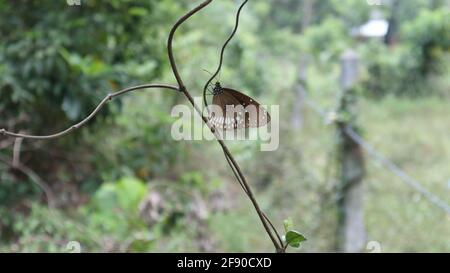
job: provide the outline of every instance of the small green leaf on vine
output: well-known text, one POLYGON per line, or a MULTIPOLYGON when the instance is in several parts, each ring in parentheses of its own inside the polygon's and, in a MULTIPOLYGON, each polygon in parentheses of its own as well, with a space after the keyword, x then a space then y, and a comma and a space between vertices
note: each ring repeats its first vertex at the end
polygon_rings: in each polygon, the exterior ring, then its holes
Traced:
POLYGON ((285 237, 286 243, 290 246, 295 248, 299 248, 302 242, 307 240, 303 235, 298 232, 294 230, 289 230, 288 232, 287 230, 285 237))

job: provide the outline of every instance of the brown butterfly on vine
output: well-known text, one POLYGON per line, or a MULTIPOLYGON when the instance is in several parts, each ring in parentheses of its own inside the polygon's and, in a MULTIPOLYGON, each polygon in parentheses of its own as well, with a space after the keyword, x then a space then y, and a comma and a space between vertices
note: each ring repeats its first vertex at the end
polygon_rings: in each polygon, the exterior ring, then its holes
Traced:
POLYGON ((220 82, 216 82, 211 92, 212 97, 212 111, 209 111, 209 119, 211 123, 216 129, 229 130, 234 130, 244 128, 257 128, 266 125, 270 122, 271 118, 269 114, 260 104, 250 97, 238 91, 231 88, 221 86, 220 82))
POLYGON ((220 54, 220 58, 218 67, 216 71, 209 79, 206 83, 203 90, 203 98, 205 106, 208 110, 208 118, 210 122, 216 129, 229 130, 234 130, 242 128, 254 128, 263 126, 269 123, 271 119, 270 116, 264 108, 256 101, 243 93, 228 87, 222 87, 219 81, 212 85, 212 80, 219 75, 219 80, 224 57, 225 50, 227 46, 236 33, 239 25, 239 19, 242 8, 249 0, 245 0, 238 9, 236 17, 235 27, 230 35, 223 45, 220 54), (208 89, 213 97, 212 100, 213 112, 208 105, 206 94, 208 89))

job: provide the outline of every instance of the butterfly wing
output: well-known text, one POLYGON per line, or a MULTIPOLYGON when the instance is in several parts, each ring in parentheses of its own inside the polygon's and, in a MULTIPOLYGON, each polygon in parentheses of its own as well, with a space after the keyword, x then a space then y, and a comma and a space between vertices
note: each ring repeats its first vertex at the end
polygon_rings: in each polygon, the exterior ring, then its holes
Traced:
POLYGON ((246 128, 248 127, 255 128, 263 126, 270 122, 271 118, 267 111, 256 101, 252 98, 236 90, 228 88, 224 88, 224 94, 230 95, 239 101, 239 104, 243 106, 245 111, 245 120, 246 128))
POLYGON ((232 96, 227 95, 225 91, 222 93, 214 96, 212 102, 214 106, 218 106, 217 112, 212 112, 212 116, 210 118, 211 122, 215 127, 219 129, 228 130, 237 129, 239 124, 240 124, 244 121, 243 117, 244 113, 242 110, 238 113, 232 113, 229 109, 239 109, 240 102, 232 96))
POLYGON ((217 128, 225 130, 230 130, 244 128, 254 128, 266 125, 270 122, 270 116, 264 108, 260 104, 250 97, 236 90, 228 88, 223 88, 223 92, 213 97, 213 105, 217 105, 222 110, 221 114, 211 117, 212 124, 217 128))

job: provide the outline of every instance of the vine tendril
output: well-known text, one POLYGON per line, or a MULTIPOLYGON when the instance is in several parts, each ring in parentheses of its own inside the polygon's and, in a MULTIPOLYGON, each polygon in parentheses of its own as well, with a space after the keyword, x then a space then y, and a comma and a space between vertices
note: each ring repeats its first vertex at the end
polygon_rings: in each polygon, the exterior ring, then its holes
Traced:
POLYGON ((245 0, 240 6, 236 14, 236 19, 234 28, 232 32, 228 38, 223 45, 221 49, 219 64, 215 73, 211 75, 211 76, 206 83, 203 90, 203 97, 205 108, 208 109, 208 104, 206 98, 206 92, 208 87, 211 83, 214 78, 220 73, 223 64, 223 60, 226 47, 235 35, 238 29, 239 25, 240 15, 243 8, 248 1, 249 0, 245 0))

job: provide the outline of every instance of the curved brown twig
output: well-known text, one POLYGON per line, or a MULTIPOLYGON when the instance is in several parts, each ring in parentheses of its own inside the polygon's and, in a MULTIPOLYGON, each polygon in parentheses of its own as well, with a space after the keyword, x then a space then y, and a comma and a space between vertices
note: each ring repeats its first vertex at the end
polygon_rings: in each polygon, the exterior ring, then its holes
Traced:
POLYGON ((108 94, 91 113, 84 119, 78 123, 60 132, 54 134, 48 135, 29 135, 18 133, 10 132, 4 129, 0 129, 0 135, 2 135, 19 138, 34 139, 44 140, 45 139, 51 139, 61 137, 68 134, 77 129, 83 126, 95 116, 108 102, 117 97, 130 92, 142 89, 157 88, 163 88, 178 91, 180 90, 176 87, 171 85, 163 84, 146 84, 142 85, 126 88, 116 92, 108 94))
POLYGON ((277 234, 273 235, 271 228, 273 225, 261 209, 248 183, 239 166, 226 145, 223 140, 221 140, 214 128, 209 122, 207 118, 203 115, 203 111, 197 106, 185 85, 177 68, 173 53, 173 47, 172 45, 174 36, 179 26, 192 16, 212 2, 214 0, 206 0, 197 6, 179 19, 174 25, 170 32, 168 40, 168 54, 171 66, 176 79, 179 85, 179 89, 186 97, 211 131, 222 148, 225 155, 231 166, 233 171, 238 176, 238 180, 254 207, 261 221, 266 232, 270 238, 277 252, 284 252, 285 250, 280 242, 281 242, 281 238, 277 234))
MULTIPOLYGON (((28 135, 10 132, 5 129, 0 129, 0 135, 8 136, 12 137, 30 139, 38 139, 40 140, 61 137, 83 126, 91 120, 108 102, 114 98, 136 90, 152 88, 162 88, 182 92, 189 101, 216 138, 222 148, 226 158, 238 181, 249 198, 255 209, 262 223, 264 228, 274 245, 277 252, 284 252, 285 250, 280 236, 267 216, 261 209, 249 185, 238 164, 225 144, 208 120, 203 114, 202 110, 197 106, 192 97, 186 88, 176 65, 172 45, 174 36, 176 31, 185 21, 212 2, 213 0, 204 1, 178 20, 171 29, 168 39, 168 54, 171 67, 178 84, 178 87, 166 84, 147 84, 126 88, 108 95, 103 99, 90 115, 78 123, 58 133, 40 136, 36 135, 28 135), (275 236, 272 232, 272 229, 275 233, 275 236)), ((237 30, 237 26, 231 36, 222 49, 221 56, 223 56, 223 52, 226 45, 237 30)), ((239 18, 240 9, 237 16, 239 18)), ((248 1, 246 0, 244 4, 248 1)))
POLYGON ((33 171, 33 170, 19 162, 16 164, 11 163, 8 159, 0 155, 0 162, 2 162, 7 165, 11 168, 17 170, 21 172, 30 178, 32 182, 40 188, 43 192, 47 200, 48 206, 50 210, 55 208, 55 204, 56 204, 53 192, 52 190, 44 180, 33 171))
POLYGON ((174 35, 179 26, 185 22, 186 20, 199 11, 212 2, 214 0, 206 0, 183 16, 178 20, 177 21, 172 28, 169 34, 168 41, 168 54, 170 63, 175 77, 178 83, 180 91, 184 91, 185 87, 184 83, 178 71, 178 70, 173 53, 172 46, 174 35))

